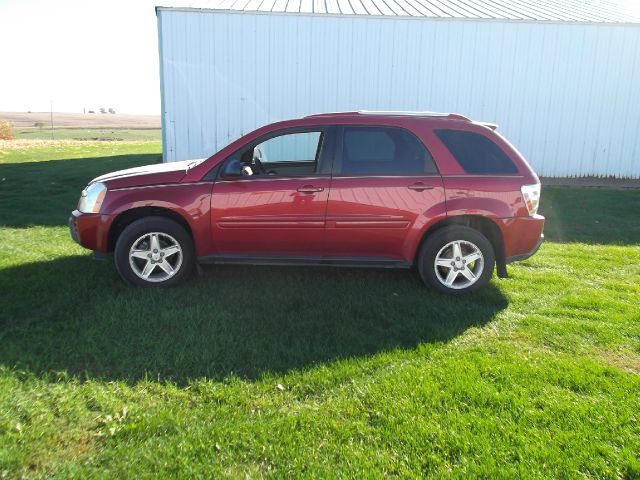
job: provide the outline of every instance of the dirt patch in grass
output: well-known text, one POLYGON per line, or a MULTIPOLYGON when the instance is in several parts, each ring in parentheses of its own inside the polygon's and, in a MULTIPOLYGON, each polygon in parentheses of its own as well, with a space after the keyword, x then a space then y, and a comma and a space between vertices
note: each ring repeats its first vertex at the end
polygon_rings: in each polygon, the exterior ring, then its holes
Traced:
POLYGON ((606 364, 620 369, 631 374, 640 375, 640 355, 625 351, 623 352, 606 350, 600 353, 599 358, 606 364))
MULTIPOLYGON (((36 139, 16 139, 14 140, 0 140, 0 151, 7 150, 44 147, 53 147, 71 145, 86 145, 100 141, 100 139, 84 140, 76 140, 70 139, 58 140, 36 139)), ((136 142, 150 142, 146 140, 136 140, 136 142)), ((113 141, 110 138, 109 141, 113 141)))
POLYGON ((36 450, 29 455, 24 467, 25 472, 40 472, 58 468, 60 464, 80 462, 94 453, 95 443, 95 438, 89 433, 85 431, 61 431, 60 435, 45 442, 46 448, 36 450))
POLYGON ((28 148, 52 146, 72 145, 81 144, 87 144, 85 142, 74 140, 54 140, 32 139, 17 139, 13 140, 0 140, 0 150, 10 150, 20 148, 28 148))

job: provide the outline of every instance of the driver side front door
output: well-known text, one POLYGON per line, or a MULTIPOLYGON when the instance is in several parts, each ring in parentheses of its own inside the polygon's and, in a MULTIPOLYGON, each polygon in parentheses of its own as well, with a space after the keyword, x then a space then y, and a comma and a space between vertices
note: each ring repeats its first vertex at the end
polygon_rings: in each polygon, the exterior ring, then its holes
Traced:
POLYGON ((237 158, 252 159, 248 172, 253 174, 231 178, 219 178, 214 184, 211 200, 211 220, 214 249, 216 256, 229 257, 276 256, 321 256, 324 252, 324 233, 326 210, 330 184, 330 175, 320 173, 322 164, 327 161, 327 130, 323 128, 306 128, 302 129, 288 129, 258 140, 230 157, 227 161, 237 158))

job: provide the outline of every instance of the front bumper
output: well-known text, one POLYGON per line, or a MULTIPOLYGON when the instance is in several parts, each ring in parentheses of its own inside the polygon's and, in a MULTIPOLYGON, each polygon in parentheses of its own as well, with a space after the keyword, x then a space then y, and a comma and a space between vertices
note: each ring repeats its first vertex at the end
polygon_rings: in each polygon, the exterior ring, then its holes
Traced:
POLYGON ((75 219, 73 214, 69 217, 68 221, 68 225, 70 232, 71 237, 73 241, 79 244, 80 244, 80 241, 78 236, 76 224, 75 219))
POLYGON ((106 215, 83 213, 75 209, 69 218, 68 223, 71 237, 75 242, 84 247, 93 251, 106 253, 108 246, 108 233, 111 222, 111 217, 106 215))

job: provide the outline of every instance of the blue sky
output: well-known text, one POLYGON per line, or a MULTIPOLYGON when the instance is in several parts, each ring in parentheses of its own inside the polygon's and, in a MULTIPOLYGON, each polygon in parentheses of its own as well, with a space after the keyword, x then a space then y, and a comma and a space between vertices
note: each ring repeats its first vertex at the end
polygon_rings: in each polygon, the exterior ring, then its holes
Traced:
POLYGON ((52 100, 54 111, 81 112, 86 109, 113 108, 120 113, 137 113, 160 114, 160 101, 156 20, 153 0, 65 0, 57 1, 35 0, 0 0, 0 43, 2 50, 0 61, 0 111, 48 111, 52 100))

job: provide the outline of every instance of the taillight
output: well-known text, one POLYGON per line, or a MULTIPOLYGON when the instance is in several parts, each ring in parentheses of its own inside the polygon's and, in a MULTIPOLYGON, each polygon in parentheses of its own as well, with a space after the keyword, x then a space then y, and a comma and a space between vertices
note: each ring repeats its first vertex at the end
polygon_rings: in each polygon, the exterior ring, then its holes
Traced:
POLYGON ((521 186, 521 192, 524 203, 528 211, 530 216, 536 215, 538 209, 540 197, 541 185, 538 183, 531 185, 525 185, 521 186))

